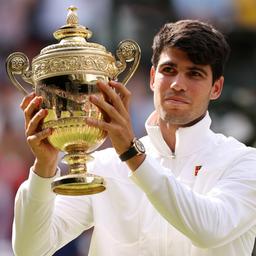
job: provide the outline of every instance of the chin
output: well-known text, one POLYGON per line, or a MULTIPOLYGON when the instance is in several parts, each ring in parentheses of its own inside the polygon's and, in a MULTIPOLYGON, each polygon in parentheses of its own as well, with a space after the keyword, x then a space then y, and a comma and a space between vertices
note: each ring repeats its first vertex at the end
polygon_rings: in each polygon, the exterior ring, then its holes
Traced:
POLYGON ((170 114, 166 115, 163 118, 163 119, 165 122, 169 122, 176 125, 185 125, 185 124, 190 122, 190 119, 184 116, 178 115, 168 115, 170 114))

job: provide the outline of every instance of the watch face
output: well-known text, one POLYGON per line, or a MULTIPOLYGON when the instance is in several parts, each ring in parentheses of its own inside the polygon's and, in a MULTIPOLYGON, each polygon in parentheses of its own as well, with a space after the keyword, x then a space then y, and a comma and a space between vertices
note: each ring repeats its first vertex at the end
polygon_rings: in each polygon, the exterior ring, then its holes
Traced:
POLYGON ((145 153, 145 149, 143 144, 140 142, 142 141, 136 140, 134 141, 134 145, 138 152, 143 153, 145 153))

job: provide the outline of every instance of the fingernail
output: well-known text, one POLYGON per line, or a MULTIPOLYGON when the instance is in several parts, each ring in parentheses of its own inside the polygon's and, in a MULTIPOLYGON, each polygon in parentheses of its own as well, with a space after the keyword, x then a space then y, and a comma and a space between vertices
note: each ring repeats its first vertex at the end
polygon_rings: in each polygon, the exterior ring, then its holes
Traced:
POLYGON ((38 108, 41 102, 40 99, 36 98, 34 101, 34 103, 38 108))
POLYGON ((50 134, 50 136, 53 132, 52 128, 47 128, 43 130, 43 132, 46 136, 46 134, 50 134))
POLYGON ((48 112, 44 109, 41 109, 39 112, 40 117, 41 116, 45 116, 47 113, 48 112))
POLYGON ((91 101, 97 102, 99 99, 100 98, 96 95, 91 95, 90 98, 91 101))
POLYGON ((95 123, 95 120, 89 117, 88 116, 85 120, 86 124, 91 125, 95 123))
POLYGON ((48 128, 49 133, 52 135, 54 131, 54 128, 48 128))
POLYGON ((111 79, 110 84, 118 85, 120 83, 118 81, 112 80, 111 79))

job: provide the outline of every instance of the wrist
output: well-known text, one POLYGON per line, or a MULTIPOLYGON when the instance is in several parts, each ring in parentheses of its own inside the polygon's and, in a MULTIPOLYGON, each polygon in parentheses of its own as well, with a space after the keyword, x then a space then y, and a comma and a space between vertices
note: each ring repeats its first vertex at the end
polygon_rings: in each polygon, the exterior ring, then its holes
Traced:
POLYGON ((119 157, 121 160, 122 161, 127 161, 131 159, 136 156, 140 155, 145 154, 145 148, 141 141, 134 137, 134 138, 131 143, 129 148, 126 151, 119 155, 119 157))
POLYGON ((42 162, 37 159, 36 159, 32 167, 32 170, 39 176, 45 178, 50 178, 56 175, 57 169, 57 161, 52 163, 51 163, 44 161, 42 162))
POLYGON ((145 153, 143 154, 137 155, 132 158, 131 159, 126 161, 126 163, 131 171, 134 172, 138 169, 139 166, 143 163, 146 158, 146 154, 145 153))

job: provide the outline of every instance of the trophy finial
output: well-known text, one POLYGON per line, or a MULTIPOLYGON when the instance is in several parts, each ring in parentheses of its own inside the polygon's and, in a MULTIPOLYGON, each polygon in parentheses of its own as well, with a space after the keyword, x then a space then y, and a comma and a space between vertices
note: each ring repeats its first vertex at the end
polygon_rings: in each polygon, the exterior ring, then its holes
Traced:
POLYGON ((67 9, 68 11, 67 18, 66 22, 67 24, 63 26, 59 29, 53 33, 54 37, 59 40, 66 38, 77 37, 83 38, 86 39, 90 38, 92 36, 92 32, 87 28, 83 26, 79 25, 79 21, 77 13, 78 8, 72 5, 67 9))
POLYGON ((78 16, 76 11, 79 9, 77 8, 76 7, 72 5, 73 6, 71 6, 66 10, 68 10, 67 19, 67 25, 75 26, 79 24, 79 21, 78 16))

